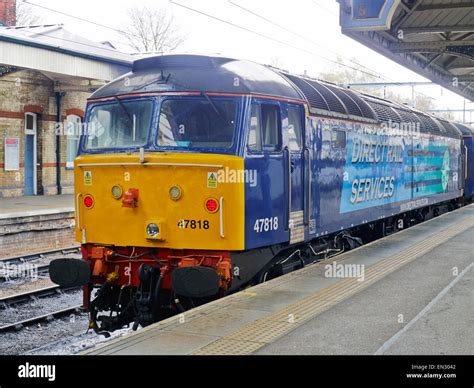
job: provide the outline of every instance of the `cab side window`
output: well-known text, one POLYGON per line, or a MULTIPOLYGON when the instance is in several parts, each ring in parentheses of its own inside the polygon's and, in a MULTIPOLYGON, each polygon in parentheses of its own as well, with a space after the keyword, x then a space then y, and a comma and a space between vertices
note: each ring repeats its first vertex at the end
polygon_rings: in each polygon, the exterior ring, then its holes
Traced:
POLYGON ((260 151, 275 152, 281 150, 281 119, 279 106, 271 104, 254 104, 251 111, 250 128, 248 140, 248 150, 255 152, 262 152, 260 151))
POLYGON ((248 141, 248 149, 254 152, 258 152, 262 150, 261 127, 261 113, 260 105, 252 105, 250 124, 250 129, 248 141))
POLYGON ((289 147, 290 151, 301 151, 302 147, 302 128, 301 109, 294 107, 288 107, 288 131, 289 147))

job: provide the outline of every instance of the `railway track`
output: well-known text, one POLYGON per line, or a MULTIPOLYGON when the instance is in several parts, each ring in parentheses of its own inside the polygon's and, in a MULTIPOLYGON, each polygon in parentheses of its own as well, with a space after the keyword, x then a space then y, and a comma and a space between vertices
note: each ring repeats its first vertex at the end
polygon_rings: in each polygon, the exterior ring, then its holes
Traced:
MULTIPOLYGON (((45 300, 52 297, 64 295, 66 293, 80 290, 80 288, 68 288, 64 289, 57 285, 52 285, 9 295, 0 298, 0 309, 7 313, 9 308, 17 308, 23 305, 28 305, 29 302, 36 302, 40 300, 45 300)), ((14 330, 18 330, 24 327, 43 321, 50 321, 72 313, 77 313, 81 310, 82 305, 76 304, 72 306, 53 310, 52 312, 44 312, 34 316, 26 318, 10 323, 0 324, 0 333, 14 330)))
POLYGON ((25 255, 9 257, 0 259, 0 263, 7 264, 5 263, 12 264, 20 264, 37 260, 41 259, 45 259, 51 256, 55 256, 59 254, 67 255, 69 254, 80 253, 80 246, 73 246, 71 247, 63 248, 59 249, 36 253, 25 255))
POLYGON ((48 297, 63 293, 81 289, 79 288, 70 288, 64 289, 57 285, 48 286, 23 292, 13 294, 2 297, 0 297, 0 306, 5 308, 24 303, 31 301, 35 301, 39 299, 48 297))
POLYGON ((11 257, 0 259, 0 282, 4 282, 13 278, 19 278, 18 273, 22 274, 22 276, 29 273, 34 273, 35 276, 43 275, 47 275, 49 270, 49 262, 53 259, 58 257, 59 255, 63 256, 80 255, 80 248, 76 245, 71 247, 63 248, 55 250, 19 256, 11 257))
MULTIPOLYGON (((80 248, 76 246, 64 248, 31 254, 0 259, 0 283, 4 283, 8 280, 19 278, 27 279, 27 283, 17 286, 13 285, 3 289, 3 294, 0 298, 0 310, 7 314, 10 309, 17 310, 21 307, 27 308, 28 304, 67 294, 67 293, 79 290, 81 288, 62 288, 45 279, 41 279, 36 282, 30 281, 34 278, 48 274, 50 261, 58 257, 64 257, 78 255, 80 254, 80 248)), ((32 317, 21 314, 12 322, 0 323, 0 333, 19 329, 44 321, 49 321, 70 314, 79 312, 83 305, 75 304, 69 307, 58 306, 57 302, 55 308, 51 308, 52 311, 40 311, 36 313, 32 312, 32 317)))
POLYGON ((0 326, 0 333, 16 330, 16 331, 20 330, 25 327, 44 321, 48 322, 55 319, 72 314, 80 313, 83 305, 74 305, 76 306, 69 307, 51 312, 39 315, 34 317, 11 323, 0 326))

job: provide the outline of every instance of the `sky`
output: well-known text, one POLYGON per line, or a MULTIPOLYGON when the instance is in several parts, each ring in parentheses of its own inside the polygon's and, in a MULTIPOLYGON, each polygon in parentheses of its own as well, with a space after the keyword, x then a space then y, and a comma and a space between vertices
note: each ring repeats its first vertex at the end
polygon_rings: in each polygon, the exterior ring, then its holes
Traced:
MULTIPOLYGON (((128 0, 82 0, 78 2, 59 0, 27 0, 33 3, 118 29, 124 29, 128 21, 127 11, 131 4, 139 6, 143 4, 165 10, 174 16, 176 26, 187 39, 176 52, 183 53, 217 54, 274 65, 297 74, 306 73, 314 77, 335 67, 334 63, 327 60, 346 59, 347 65, 355 65, 349 61, 353 59, 367 67, 366 71, 379 73, 384 76, 383 82, 401 82, 426 81, 426 79, 367 48, 341 33, 339 22, 339 4, 334 0, 230 0, 293 32, 292 34, 237 7, 227 0, 172 0, 176 3, 191 7, 280 41, 276 42, 204 16, 174 4, 167 0, 136 0, 132 3, 128 0)), ((31 8, 40 15, 43 23, 63 23, 68 30, 95 41, 110 41, 122 48, 123 39, 118 32, 36 7, 31 8)), ((464 102, 463 98, 439 86, 418 86, 417 91, 433 98, 437 109, 463 109, 464 102)), ((411 87, 398 87, 392 89, 395 93, 411 97, 411 87)), ((474 110, 474 103, 467 103, 466 108, 474 110)), ((458 113, 456 118, 462 121, 462 113, 458 113)), ((474 114, 471 120, 468 112, 467 121, 474 121, 474 114)))

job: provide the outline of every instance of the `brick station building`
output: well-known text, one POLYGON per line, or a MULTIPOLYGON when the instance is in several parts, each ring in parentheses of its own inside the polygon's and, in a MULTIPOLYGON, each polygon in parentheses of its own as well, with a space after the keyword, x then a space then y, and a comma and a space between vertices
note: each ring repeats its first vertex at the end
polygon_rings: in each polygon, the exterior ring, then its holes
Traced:
POLYGON ((110 44, 93 42, 69 32, 61 25, 15 26, 15 0, 0 0, 0 77, 0 197, 15 197, 27 195, 45 195, 68 194, 73 193, 73 161, 77 152, 78 140, 87 97, 100 86, 130 70, 132 61, 131 55, 119 52, 110 44))

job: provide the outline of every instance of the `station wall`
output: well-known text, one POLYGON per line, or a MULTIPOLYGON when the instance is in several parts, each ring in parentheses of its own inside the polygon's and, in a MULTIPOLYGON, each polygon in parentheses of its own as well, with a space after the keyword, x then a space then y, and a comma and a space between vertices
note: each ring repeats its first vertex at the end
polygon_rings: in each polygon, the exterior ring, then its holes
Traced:
POLYGON ((37 195, 54 195, 58 193, 56 174, 56 141, 57 125, 56 90, 66 90, 61 100, 61 124, 63 129, 59 131, 61 148, 61 161, 60 165, 62 194, 73 193, 73 172, 70 161, 72 152, 77 143, 78 134, 73 131, 70 122, 71 118, 79 123, 83 118, 86 101, 91 92, 84 91, 83 81, 79 79, 62 80, 59 84, 38 71, 25 70, 9 72, 0 77, 0 197, 14 197, 26 195, 31 195, 31 166, 34 156, 29 155, 32 149, 31 136, 27 142, 27 126, 31 126, 31 122, 27 124, 26 115, 31 112, 36 119, 36 178, 35 191, 37 195), (5 139, 19 139, 19 169, 15 171, 6 171, 5 161, 5 139), (28 162, 24 160, 27 155, 28 162))

